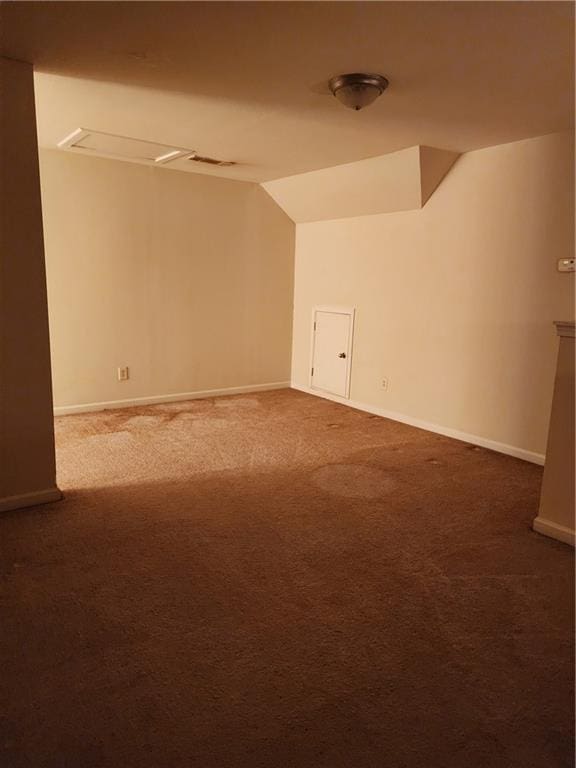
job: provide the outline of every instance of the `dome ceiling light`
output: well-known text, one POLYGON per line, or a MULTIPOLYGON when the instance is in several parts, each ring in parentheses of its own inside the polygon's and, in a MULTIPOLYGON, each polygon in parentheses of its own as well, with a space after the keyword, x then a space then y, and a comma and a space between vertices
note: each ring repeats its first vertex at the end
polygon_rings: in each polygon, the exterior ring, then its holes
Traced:
POLYGON ((384 91, 388 87, 389 83, 387 79, 381 75, 377 74, 355 73, 336 75, 330 79, 328 84, 331 92, 343 105, 357 111, 373 103, 384 91))

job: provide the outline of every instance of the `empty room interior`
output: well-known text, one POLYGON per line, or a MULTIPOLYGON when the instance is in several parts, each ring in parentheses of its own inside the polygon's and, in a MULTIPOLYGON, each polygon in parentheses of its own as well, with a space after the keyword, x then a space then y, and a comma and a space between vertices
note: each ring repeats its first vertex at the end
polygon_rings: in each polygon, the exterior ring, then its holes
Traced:
POLYGON ((564 2, 151 2, 0 2, 0 766, 13 768, 570 768, 574 755, 574 3, 564 2))

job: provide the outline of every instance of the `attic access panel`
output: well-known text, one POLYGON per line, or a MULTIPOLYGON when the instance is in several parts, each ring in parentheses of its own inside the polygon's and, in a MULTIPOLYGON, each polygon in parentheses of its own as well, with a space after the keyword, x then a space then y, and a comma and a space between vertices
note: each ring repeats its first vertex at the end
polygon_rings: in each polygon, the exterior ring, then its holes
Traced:
POLYGON ((76 150, 119 159, 162 164, 178 159, 196 155, 193 150, 102 132, 88 129, 79 128, 57 144, 60 149, 76 150))

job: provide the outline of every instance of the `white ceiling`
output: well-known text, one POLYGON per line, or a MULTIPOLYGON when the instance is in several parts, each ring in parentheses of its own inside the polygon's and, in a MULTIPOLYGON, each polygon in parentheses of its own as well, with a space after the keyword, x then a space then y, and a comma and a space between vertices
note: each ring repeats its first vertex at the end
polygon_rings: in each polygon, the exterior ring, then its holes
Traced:
POLYGON ((569 2, 85 2, 12 2, 0 4, 3 55, 34 63, 37 74, 37 107, 40 144, 53 147, 75 128, 82 127, 193 149, 202 154, 238 162, 230 168, 192 168, 196 172, 254 181, 264 181, 375 156, 420 144, 461 152, 570 128, 573 124, 573 4, 569 2), (360 112, 345 109, 327 92, 326 83, 332 74, 359 70, 380 72, 390 79, 390 88, 374 105, 360 112))

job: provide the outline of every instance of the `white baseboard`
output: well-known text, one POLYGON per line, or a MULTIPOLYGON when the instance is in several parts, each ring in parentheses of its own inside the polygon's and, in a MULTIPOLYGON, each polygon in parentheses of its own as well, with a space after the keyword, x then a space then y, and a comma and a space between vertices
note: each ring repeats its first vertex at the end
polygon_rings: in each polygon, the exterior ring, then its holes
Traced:
POLYGON ((53 502, 60 501, 63 497, 63 493, 56 487, 23 494, 0 498, 0 512, 1 512, 53 502))
POLYGON ((533 520, 533 530, 540 534, 544 535, 575 547, 576 533, 574 530, 538 516, 533 520))
POLYGON ((291 387, 300 391, 330 400, 353 408, 439 434, 521 459, 540 465, 545 463, 545 455, 516 447, 457 430, 432 423, 396 412, 390 411, 374 406, 322 392, 292 383, 291 387))
POLYGON ((274 382, 262 384, 248 385, 226 388, 145 397, 65 406, 54 406, 54 414, 58 416, 99 411, 107 409, 118 409, 130 407, 166 403, 221 396, 265 391, 288 388, 290 387, 290 382, 274 382))

